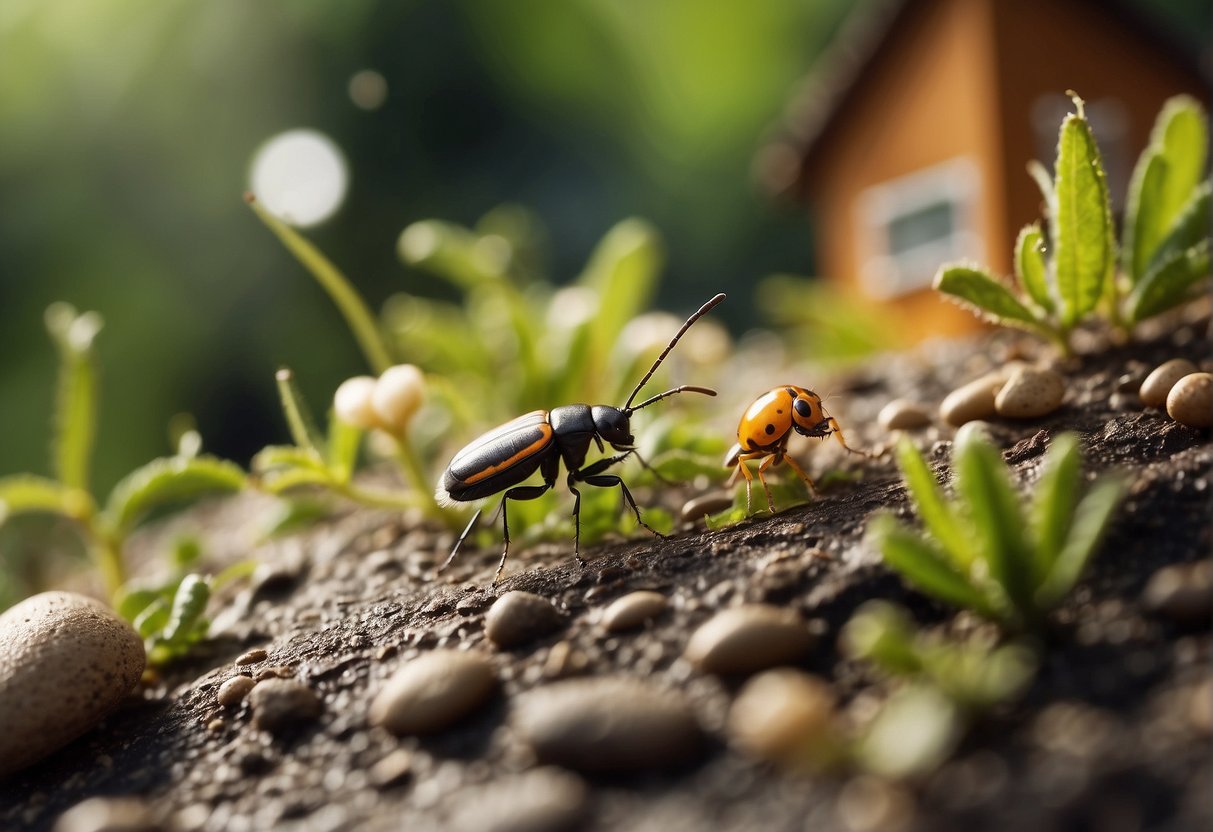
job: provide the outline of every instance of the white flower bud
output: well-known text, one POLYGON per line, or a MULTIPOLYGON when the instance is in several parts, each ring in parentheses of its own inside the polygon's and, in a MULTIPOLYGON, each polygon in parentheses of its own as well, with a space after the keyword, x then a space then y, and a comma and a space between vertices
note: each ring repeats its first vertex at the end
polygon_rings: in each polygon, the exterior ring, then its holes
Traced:
POLYGON ((423 403, 425 392, 425 383, 423 375, 417 367, 412 365, 398 365, 390 368, 383 373, 376 382, 371 398, 371 406, 381 426, 388 431, 398 435, 403 433, 412 417, 423 403))
POLYGON ((333 406, 337 418, 346 423, 362 429, 370 429, 380 426, 372 405, 372 398, 376 385, 376 380, 369 376, 356 376, 348 379, 341 384, 335 392, 333 406))

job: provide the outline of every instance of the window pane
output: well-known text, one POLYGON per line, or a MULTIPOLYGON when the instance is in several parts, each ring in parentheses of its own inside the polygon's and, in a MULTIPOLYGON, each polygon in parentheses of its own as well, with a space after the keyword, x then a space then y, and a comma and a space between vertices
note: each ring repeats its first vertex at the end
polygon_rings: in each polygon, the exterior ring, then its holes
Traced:
POLYGON ((904 214, 892 218, 887 225, 889 256, 896 257, 922 245, 950 238, 955 231, 954 206, 951 201, 941 200, 904 214))

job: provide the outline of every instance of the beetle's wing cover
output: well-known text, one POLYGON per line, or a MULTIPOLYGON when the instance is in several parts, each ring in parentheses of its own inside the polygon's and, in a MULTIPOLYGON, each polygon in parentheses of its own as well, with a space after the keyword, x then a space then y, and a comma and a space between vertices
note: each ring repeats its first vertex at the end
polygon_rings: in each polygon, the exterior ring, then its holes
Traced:
POLYGON ((512 420, 479 437, 456 454, 444 474, 436 495, 440 501, 470 501, 496 493, 525 479, 538 468, 543 458, 543 451, 552 444, 553 434, 546 410, 536 410, 512 420))

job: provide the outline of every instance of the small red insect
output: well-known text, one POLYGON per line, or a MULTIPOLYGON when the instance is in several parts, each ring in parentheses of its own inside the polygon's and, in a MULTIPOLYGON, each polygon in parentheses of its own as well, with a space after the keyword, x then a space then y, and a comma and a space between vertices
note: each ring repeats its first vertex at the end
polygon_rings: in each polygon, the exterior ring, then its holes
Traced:
POLYGON ((764 477, 767 469, 785 460, 816 497, 818 492, 812 480, 786 451, 792 432, 808 437, 824 438, 832 434, 847 451, 866 456, 863 452, 848 446, 839 423, 825 411, 820 397, 809 389, 785 384, 770 390, 758 397, 743 414, 737 430, 738 443, 732 446, 725 459, 725 467, 737 467, 728 483, 734 483, 739 472, 746 479, 747 511, 751 511, 751 491, 753 475, 744 462, 754 459, 762 460, 756 472, 765 491, 769 510, 774 513, 773 498, 764 477))

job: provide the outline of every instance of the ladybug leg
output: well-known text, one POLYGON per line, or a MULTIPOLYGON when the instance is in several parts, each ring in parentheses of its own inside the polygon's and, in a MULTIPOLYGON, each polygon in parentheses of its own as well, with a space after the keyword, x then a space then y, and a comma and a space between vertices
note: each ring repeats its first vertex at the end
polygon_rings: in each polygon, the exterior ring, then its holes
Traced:
POLYGON ((757 472, 759 480, 763 486, 766 496, 769 510, 771 514, 775 514, 772 495, 768 485, 765 480, 764 473, 771 466, 784 458, 782 453, 778 453, 767 457, 760 465, 757 472))
POLYGON ((496 586, 500 580, 508 556, 510 541, 508 526, 508 518, 507 501, 512 500, 531 500, 539 497, 553 487, 553 482, 546 482, 542 485, 514 487, 504 493, 500 506, 503 521, 504 547, 498 567, 491 585, 496 586))
POLYGON ((735 480, 739 471, 745 479, 746 483, 747 509, 747 516, 752 514, 752 487, 753 475, 744 462, 753 457, 749 455, 743 455, 737 458, 736 466, 736 470, 730 479, 730 486, 735 480))
POLYGON ((794 459, 790 456, 785 456, 784 459, 788 464, 798 475, 806 485, 814 497, 820 497, 819 493, 813 481, 794 459))
POLYGON ((834 417, 828 417, 827 422, 836 439, 846 451, 866 457, 870 458, 870 454, 850 447, 847 443, 841 427, 834 417))

